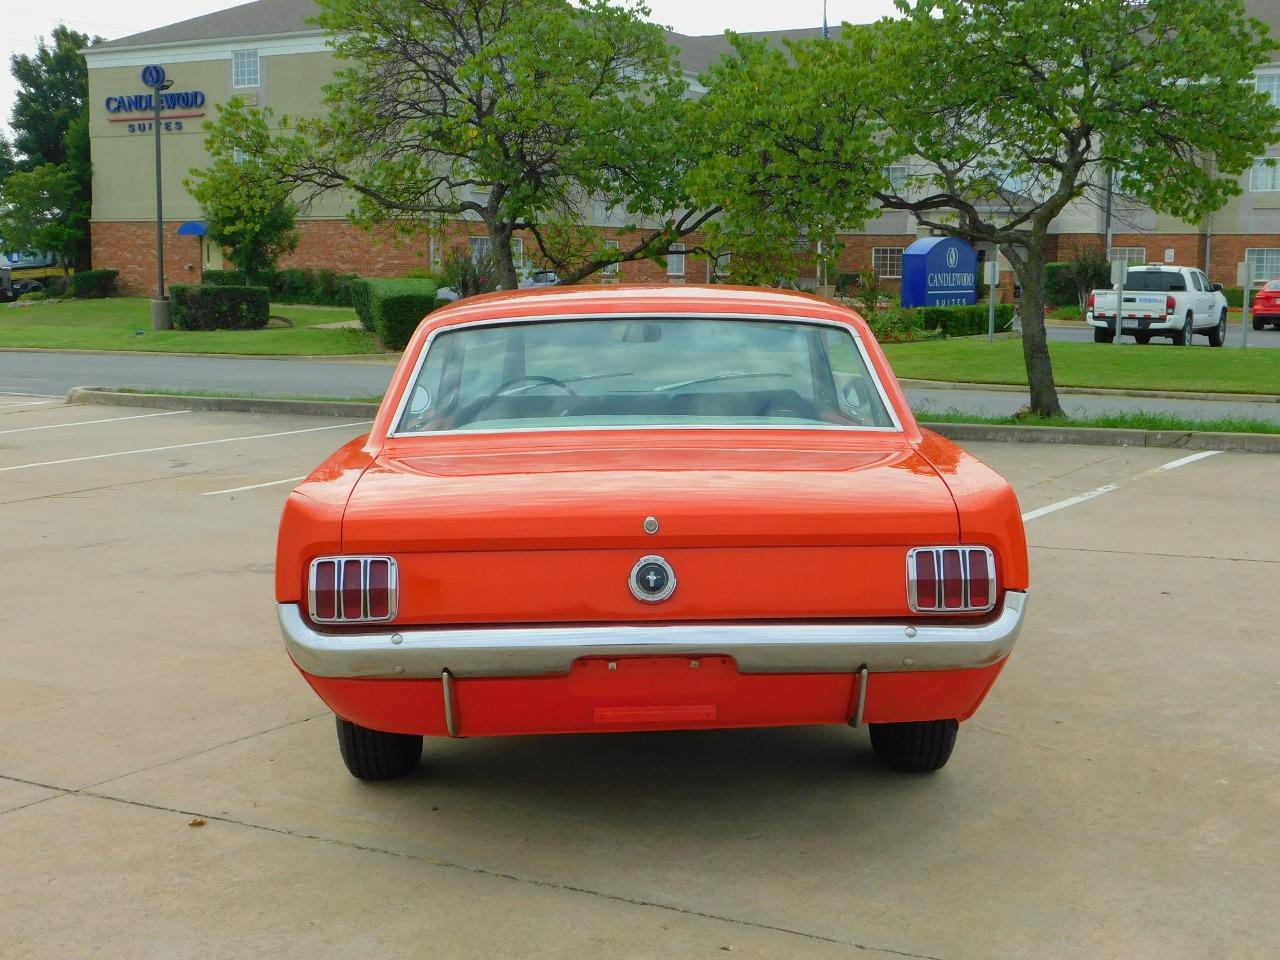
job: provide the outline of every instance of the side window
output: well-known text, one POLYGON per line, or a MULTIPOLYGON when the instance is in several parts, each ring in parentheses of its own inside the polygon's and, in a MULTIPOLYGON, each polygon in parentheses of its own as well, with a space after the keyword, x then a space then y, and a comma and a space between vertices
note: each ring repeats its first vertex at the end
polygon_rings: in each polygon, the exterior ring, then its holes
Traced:
POLYGON ((1192 271, 1190 275, 1195 290, 1199 291, 1203 291, 1204 288, 1201 282, 1199 274, 1196 272, 1192 271))

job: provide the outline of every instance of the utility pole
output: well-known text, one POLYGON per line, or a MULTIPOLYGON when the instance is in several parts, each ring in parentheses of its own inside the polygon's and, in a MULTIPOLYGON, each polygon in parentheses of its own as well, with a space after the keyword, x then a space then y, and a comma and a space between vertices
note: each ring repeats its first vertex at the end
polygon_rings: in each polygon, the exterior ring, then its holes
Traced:
POLYGON ((152 327, 156 330, 171 329, 170 307, 164 288, 164 256, 162 178, 161 112, 162 92, 173 87, 173 81, 168 79, 163 68, 157 65, 150 65, 143 68, 141 77, 143 84, 151 88, 154 112, 153 127, 155 162, 157 291, 152 303, 152 327))

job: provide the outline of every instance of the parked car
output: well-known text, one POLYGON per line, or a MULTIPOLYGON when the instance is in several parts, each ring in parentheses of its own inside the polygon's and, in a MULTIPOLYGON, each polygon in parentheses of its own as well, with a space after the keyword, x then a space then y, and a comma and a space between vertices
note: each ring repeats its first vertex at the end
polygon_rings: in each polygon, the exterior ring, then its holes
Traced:
POLYGON ((1253 301, 1251 313, 1253 330, 1262 330, 1269 324, 1280 330, 1280 280, 1271 280, 1258 290, 1253 301))
MULTIPOLYGON (((1167 337, 1176 345, 1191 345, 1194 333, 1206 335, 1211 346, 1220 347, 1225 343, 1228 305, 1220 283, 1211 283, 1199 269, 1161 264, 1130 268, 1123 289, 1124 300, 1121 321, 1121 334, 1131 334, 1139 344, 1147 344, 1153 336, 1167 337)), ((1089 294, 1086 320, 1094 329, 1094 341, 1101 343, 1113 343, 1116 333, 1116 297, 1114 289, 1096 289, 1089 294)))
POLYGON ((404 776, 419 761, 424 738, 832 724, 868 725, 873 752, 892 769, 938 770, 950 757, 960 723, 972 716, 1006 663, 1022 624, 1028 589, 1027 553, 1018 503, 1009 485, 976 457, 919 426, 875 339, 861 318, 843 306, 790 292, 725 287, 620 287, 506 292, 464 300, 430 314, 413 336, 369 432, 337 450, 289 495, 280 522, 275 590, 285 647, 305 679, 336 715, 340 753, 352 775, 369 781, 404 776))
POLYGON ((519 288, 523 289, 555 286, 560 282, 557 272, 547 270, 534 271, 519 282, 519 288))

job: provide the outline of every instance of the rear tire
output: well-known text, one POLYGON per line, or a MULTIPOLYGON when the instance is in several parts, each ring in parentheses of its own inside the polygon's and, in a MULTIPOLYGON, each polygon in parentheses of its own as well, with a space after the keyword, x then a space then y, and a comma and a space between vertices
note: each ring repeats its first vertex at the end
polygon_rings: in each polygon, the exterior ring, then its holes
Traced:
POLYGON ((1189 312, 1185 319, 1183 327, 1178 331, 1177 330, 1172 338, 1173 344, 1177 346, 1191 346, 1193 341, 1193 320, 1192 316, 1189 312))
POLYGON ((1150 342, 1150 334, 1144 333, 1135 333, 1134 338, 1136 343, 1142 345, 1148 345, 1150 342))
POLYGON ((416 766, 421 756, 423 736, 384 732, 368 729, 336 716, 337 735, 341 756, 349 772, 358 779, 369 781, 397 779, 406 775, 416 766))
POLYGON ((945 765, 952 754, 958 731, 958 722, 954 719, 898 723, 870 724, 870 735, 873 751, 880 762, 894 771, 915 773, 936 771, 945 765))
POLYGON ((1221 347, 1225 344, 1227 325, 1227 311, 1224 309, 1221 313, 1218 324, 1208 333, 1208 337, 1209 345, 1213 347, 1221 347))
POLYGON ((1108 329, 1094 327, 1094 343, 1112 343, 1114 340, 1114 333, 1108 329))
POLYGON ((1254 330, 1257 331, 1264 329, 1266 323, 1255 316, 1252 319, 1252 325, 1254 330))

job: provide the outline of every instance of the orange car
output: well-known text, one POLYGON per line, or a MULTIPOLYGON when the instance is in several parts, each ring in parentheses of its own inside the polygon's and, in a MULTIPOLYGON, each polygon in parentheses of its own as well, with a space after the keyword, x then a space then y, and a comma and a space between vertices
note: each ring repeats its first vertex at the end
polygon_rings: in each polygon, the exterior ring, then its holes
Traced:
POLYGON ((973 456, 918 426, 876 340, 856 313, 818 298, 761 288, 622 287, 522 291, 469 299, 434 313, 415 332, 369 433, 338 450, 289 496, 280 525, 276 574, 278 612, 288 653, 313 689, 336 714, 340 751, 353 776, 371 780, 404 776, 420 759, 423 738, 831 724, 868 725, 874 754, 895 770, 935 771, 949 760, 960 722, 972 716, 1003 667, 1022 625, 1029 580, 1019 506, 1009 485, 973 456))

